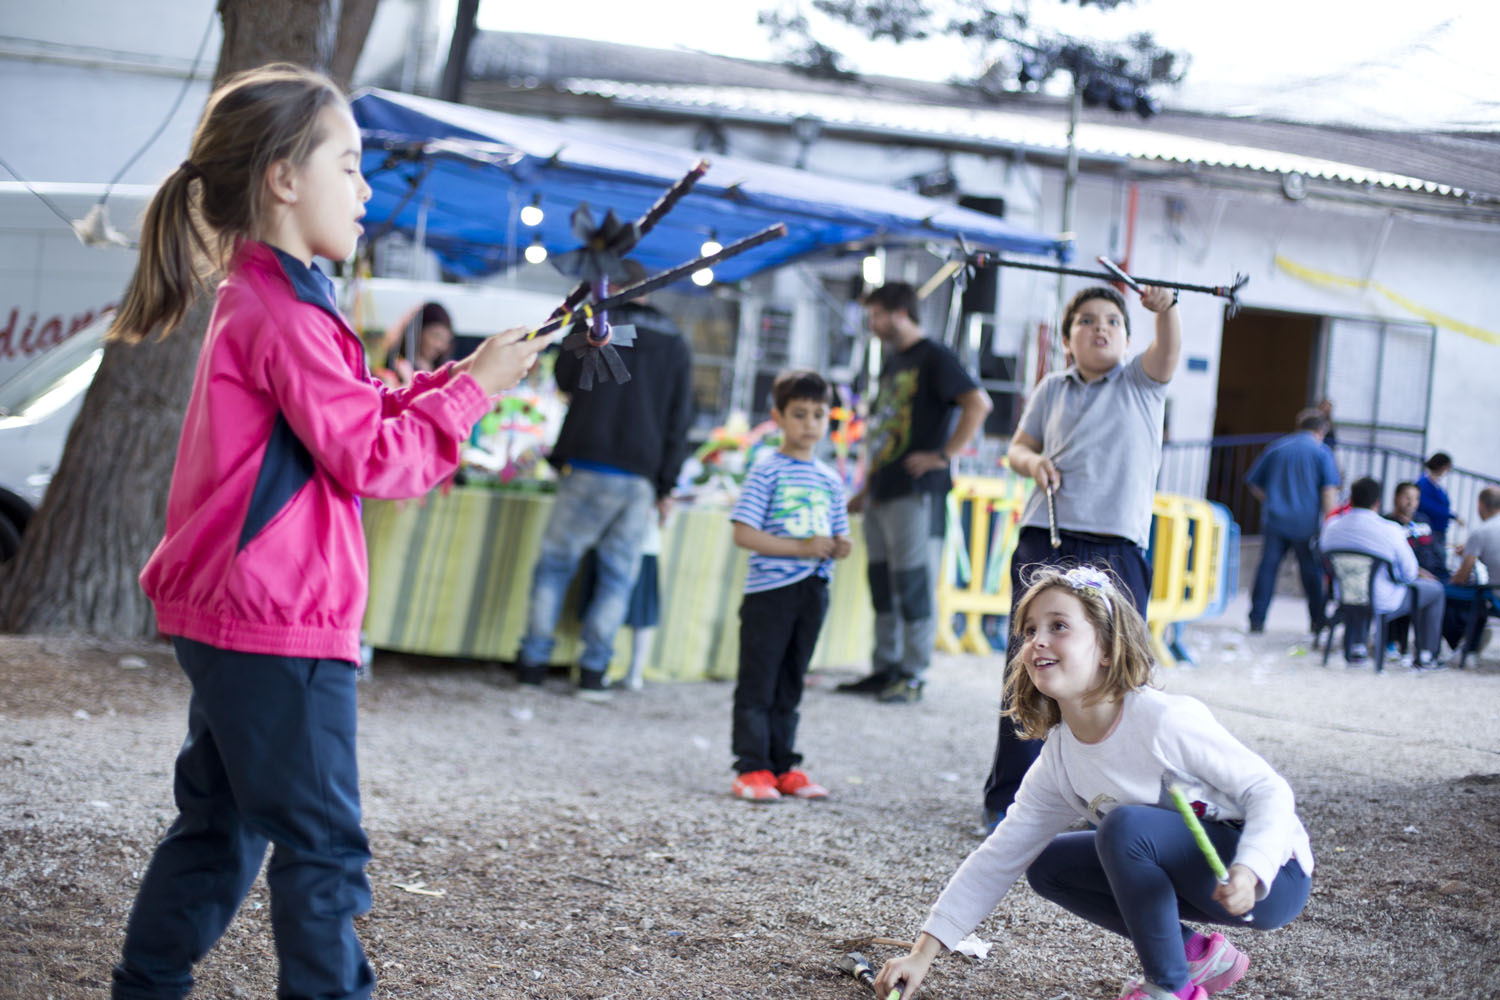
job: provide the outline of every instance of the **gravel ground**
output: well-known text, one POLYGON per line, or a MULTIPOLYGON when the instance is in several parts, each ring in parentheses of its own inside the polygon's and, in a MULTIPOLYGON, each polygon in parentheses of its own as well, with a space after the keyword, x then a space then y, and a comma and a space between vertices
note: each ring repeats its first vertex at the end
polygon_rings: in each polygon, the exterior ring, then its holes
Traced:
MULTIPOLYGON (((909 940, 948 876, 977 842, 972 832, 994 735, 999 660, 939 656, 923 703, 892 707, 831 691, 848 673, 815 674, 804 702, 801 740, 810 773, 834 791, 830 800, 755 806, 728 797, 730 684, 657 685, 599 706, 568 697, 560 676, 541 692, 519 690, 497 665, 379 654, 361 696, 361 765, 375 907, 359 927, 385 997, 859 997, 864 991, 832 968, 842 953, 875 935, 909 940)), ((1500 929, 1500 661, 1433 674, 1323 668, 1290 631, 1255 636, 1207 623, 1189 635, 1201 667, 1163 672, 1165 688, 1195 695, 1293 782, 1318 861, 1311 904, 1293 925, 1273 933, 1233 935, 1252 956, 1251 974, 1225 997, 1500 997, 1493 958, 1500 929)), ((165 645, 0 636, 0 998, 103 997, 139 874, 171 817, 170 768, 184 729, 187 688, 165 645)), ((940 958, 922 991, 929 998, 1111 999, 1137 968, 1128 945, 1062 912, 1019 885, 977 932, 996 946, 987 959, 940 958)), ((197 997, 272 997, 276 979, 264 883, 259 881, 222 942, 199 967, 197 997)), ((865 944, 876 965, 897 949, 865 944)))

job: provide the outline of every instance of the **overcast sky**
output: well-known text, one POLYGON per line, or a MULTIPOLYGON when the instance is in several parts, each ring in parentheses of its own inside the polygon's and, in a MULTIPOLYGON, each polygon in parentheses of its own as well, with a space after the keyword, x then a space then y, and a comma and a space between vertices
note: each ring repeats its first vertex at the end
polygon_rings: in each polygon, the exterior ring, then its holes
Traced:
MULTIPOLYGON (((1032 21, 1075 36, 1117 42, 1138 31, 1150 31, 1161 45, 1190 55, 1190 69, 1181 87, 1160 92, 1165 105, 1225 112, 1404 129, 1431 127, 1494 130, 1500 127, 1500 68, 1494 55, 1500 38, 1500 4, 1489 0, 1267 0, 1234 4, 1215 0, 1139 0, 1108 11, 1055 0, 1031 0, 1032 21)), ((682 47, 753 59, 772 59, 774 49, 755 16, 777 0, 573 0, 535 3, 483 0, 479 17, 481 28, 585 37, 662 47, 682 47)), ((850 34, 827 36, 856 70, 936 80, 954 76, 955 67, 976 65, 977 54, 951 41, 875 45, 850 34)), ((448 23, 457 0, 443 0, 448 23)))

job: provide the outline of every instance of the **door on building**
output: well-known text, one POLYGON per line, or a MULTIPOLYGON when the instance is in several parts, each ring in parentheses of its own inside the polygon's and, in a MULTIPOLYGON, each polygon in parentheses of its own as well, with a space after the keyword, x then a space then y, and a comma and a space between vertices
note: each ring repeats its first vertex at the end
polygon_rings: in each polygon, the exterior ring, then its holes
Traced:
POLYGON ((1434 331, 1432 326, 1367 318, 1339 317, 1250 308, 1224 321, 1214 433, 1214 439, 1231 439, 1212 448, 1207 497, 1228 506, 1244 531, 1259 530, 1259 505, 1244 487, 1245 477, 1265 443, 1233 442, 1236 437, 1291 432, 1298 411, 1323 399, 1331 400, 1339 444, 1338 457, 1345 480, 1372 472, 1378 454, 1392 449, 1419 455, 1425 453, 1427 416, 1430 405, 1434 331))
MULTIPOLYGON (((1224 320, 1213 438, 1286 433, 1293 429, 1296 413, 1316 399, 1324 318, 1317 315, 1248 308, 1224 320)), ((1265 444, 1226 444, 1211 451, 1207 498, 1226 505, 1245 531, 1258 531, 1260 506, 1244 487, 1246 474, 1265 444)))

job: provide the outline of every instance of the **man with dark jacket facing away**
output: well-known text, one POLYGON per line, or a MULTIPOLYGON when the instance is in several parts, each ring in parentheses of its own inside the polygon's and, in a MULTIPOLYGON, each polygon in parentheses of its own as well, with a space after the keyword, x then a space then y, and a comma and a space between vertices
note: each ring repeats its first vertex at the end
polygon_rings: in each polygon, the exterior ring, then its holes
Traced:
POLYGON ((554 645, 554 634, 566 591, 582 557, 592 547, 597 553, 597 570, 593 591, 581 614, 583 646, 577 695, 596 701, 611 695, 605 673, 611 660, 615 634, 623 622, 639 569, 642 543, 652 516, 664 521, 670 508, 672 490, 688 450, 687 436, 692 422, 691 352, 685 339, 669 318, 650 306, 634 304, 611 311, 613 325, 634 324, 635 340, 618 353, 632 376, 628 382, 598 381, 587 391, 577 390, 582 361, 564 349, 554 368, 559 389, 571 394, 569 408, 549 459, 561 476, 533 575, 526 632, 518 653, 518 681, 540 686, 554 645))

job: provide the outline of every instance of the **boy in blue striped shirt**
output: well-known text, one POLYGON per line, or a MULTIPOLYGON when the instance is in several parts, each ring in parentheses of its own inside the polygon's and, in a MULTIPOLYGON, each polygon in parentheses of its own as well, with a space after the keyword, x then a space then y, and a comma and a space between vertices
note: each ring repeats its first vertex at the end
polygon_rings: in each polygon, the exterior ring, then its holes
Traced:
POLYGON ((823 798, 828 792, 795 766, 802 761, 794 746, 804 679, 827 607, 833 560, 846 557, 852 549, 841 477, 812 455, 828 428, 832 388, 822 376, 812 371, 788 371, 778 376, 772 388, 772 416, 783 434, 781 448, 754 463, 731 515, 735 543, 752 551, 740 614, 740 660, 734 700, 731 742, 737 776, 732 787, 734 795, 754 801, 773 801, 782 797, 823 798))

